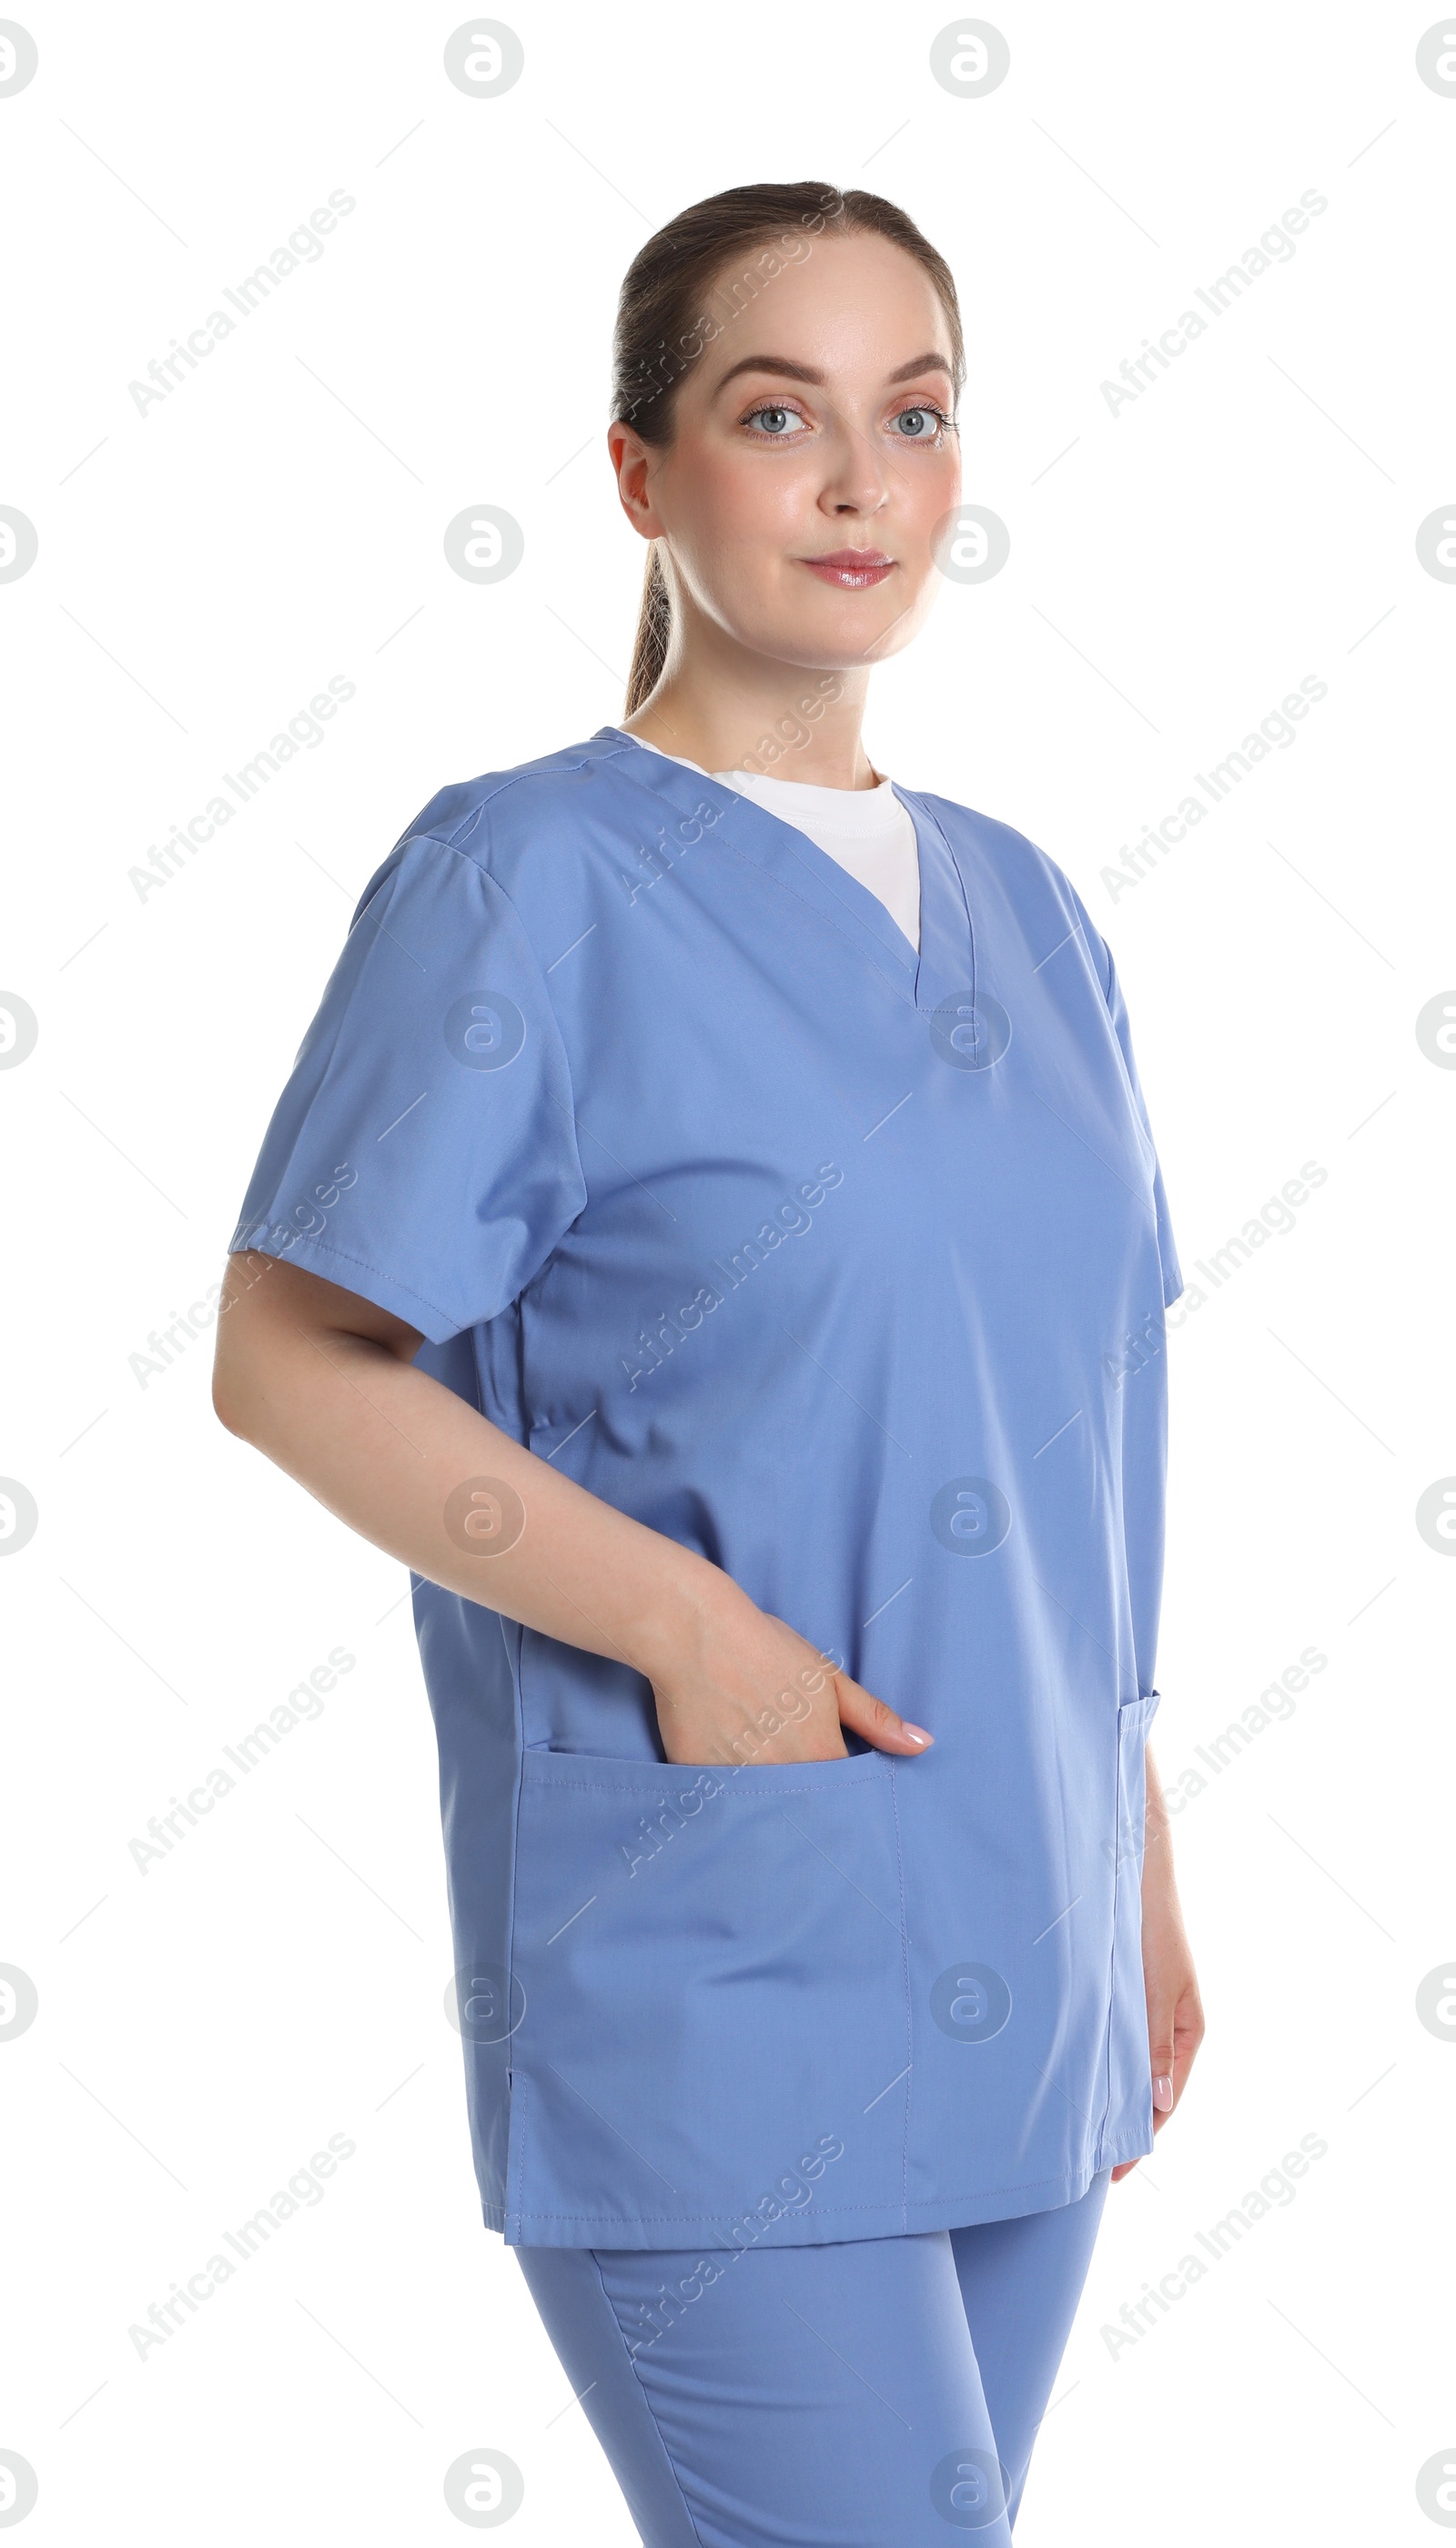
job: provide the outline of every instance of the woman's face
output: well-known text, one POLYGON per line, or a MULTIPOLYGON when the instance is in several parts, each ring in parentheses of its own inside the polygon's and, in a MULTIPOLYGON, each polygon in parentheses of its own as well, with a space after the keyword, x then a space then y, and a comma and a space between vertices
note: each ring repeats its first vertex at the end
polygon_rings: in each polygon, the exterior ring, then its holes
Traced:
POLYGON ((932 541, 959 500, 959 445, 952 422, 951 335, 937 291, 914 257, 877 234, 814 238, 796 263, 783 265, 690 364, 677 388, 672 443, 656 450, 619 422, 609 432, 624 509, 642 533, 664 539, 683 590, 697 609, 750 652, 798 666, 847 671, 899 652, 918 627, 940 583, 932 541))

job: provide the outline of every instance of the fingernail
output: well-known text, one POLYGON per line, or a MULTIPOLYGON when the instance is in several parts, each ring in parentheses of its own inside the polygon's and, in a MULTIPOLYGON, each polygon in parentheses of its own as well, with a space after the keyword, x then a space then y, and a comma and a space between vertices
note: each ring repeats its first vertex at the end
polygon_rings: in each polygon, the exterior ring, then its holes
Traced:
POLYGON ((1152 2100, 1155 2108, 1162 2112, 1171 2110, 1173 2103, 1173 2090, 1171 2077, 1157 2077, 1152 2080, 1152 2100))
POLYGON ((906 1736, 919 1745, 924 1746, 931 1744, 935 1738, 924 1729, 910 1723, 902 1721, 902 1730, 906 1736))

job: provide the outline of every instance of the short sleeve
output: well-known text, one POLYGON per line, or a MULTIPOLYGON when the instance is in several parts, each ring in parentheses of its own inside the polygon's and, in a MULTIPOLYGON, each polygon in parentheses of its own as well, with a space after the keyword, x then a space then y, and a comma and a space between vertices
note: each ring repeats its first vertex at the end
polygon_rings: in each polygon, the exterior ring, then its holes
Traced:
POLYGON ((1163 1178, 1134 1053, 1128 1012, 1111 950, 1092 921, 1079 895, 1069 886, 1092 956, 1102 978, 1104 994, 1122 1054, 1138 1119, 1153 1154, 1156 1233, 1163 1278, 1163 1307, 1170 1307, 1186 1288, 1171 1226, 1163 1178))
POLYGON ((367 891, 271 1119, 229 1248, 284 1256, 403 1319, 436 1345, 505 1310, 538 1273, 588 1199, 577 1146, 569 1063, 538 960, 510 899, 475 860, 426 836, 408 841, 367 891))

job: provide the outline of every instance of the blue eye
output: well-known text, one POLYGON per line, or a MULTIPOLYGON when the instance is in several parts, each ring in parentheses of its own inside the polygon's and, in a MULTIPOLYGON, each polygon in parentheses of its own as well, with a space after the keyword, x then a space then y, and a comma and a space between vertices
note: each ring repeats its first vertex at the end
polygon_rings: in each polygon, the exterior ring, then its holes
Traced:
POLYGON ((761 419, 774 419, 772 424, 764 428, 768 438, 796 438, 784 433, 782 428, 791 421, 802 423, 803 419, 798 412, 779 406, 769 406, 753 411, 743 420, 749 424, 761 419))
POLYGON ((895 419, 896 428, 904 439, 933 439, 938 430, 948 425, 949 420, 939 409, 930 405, 922 405, 902 411, 895 419), (924 419, 931 419, 928 425, 924 419))

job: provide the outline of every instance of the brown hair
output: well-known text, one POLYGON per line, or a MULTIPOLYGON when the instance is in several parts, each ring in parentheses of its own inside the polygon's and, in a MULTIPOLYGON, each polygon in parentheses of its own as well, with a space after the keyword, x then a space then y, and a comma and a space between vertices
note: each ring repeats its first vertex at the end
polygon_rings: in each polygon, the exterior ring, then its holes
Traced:
MULTIPOLYGON (((877 233, 912 255, 928 275, 944 306, 952 342, 955 390, 958 393, 964 374, 963 338, 956 287, 949 265, 902 210, 878 195, 804 182, 734 187, 687 208, 655 234, 634 257, 621 286, 614 333, 611 421, 624 420, 649 446, 664 448, 672 439, 675 389, 701 352, 786 263, 798 262, 818 234, 877 233), (782 243, 786 256, 775 257, 768 241, 782 243), (725 270, 744 257, 742 272, 725 270)), ((624 713, 631 714, 653 690, 665 664, 672 620, 670 593, 654 538, 650 543, 624 713)))

